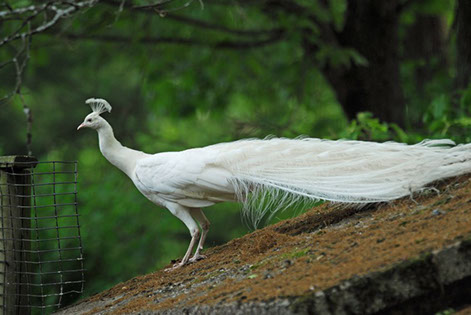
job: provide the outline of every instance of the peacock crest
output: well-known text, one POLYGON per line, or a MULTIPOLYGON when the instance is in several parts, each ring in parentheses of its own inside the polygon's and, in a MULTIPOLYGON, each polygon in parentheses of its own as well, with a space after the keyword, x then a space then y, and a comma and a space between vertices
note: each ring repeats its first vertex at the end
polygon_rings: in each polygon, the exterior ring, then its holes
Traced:
POLYGON ((89 104, 93 112, 97 113, 99 115, 106 112, 111 112, 112 108, 111 106, 106 100, 97 98, 90 98, 85 101, 86 104, 89 104))

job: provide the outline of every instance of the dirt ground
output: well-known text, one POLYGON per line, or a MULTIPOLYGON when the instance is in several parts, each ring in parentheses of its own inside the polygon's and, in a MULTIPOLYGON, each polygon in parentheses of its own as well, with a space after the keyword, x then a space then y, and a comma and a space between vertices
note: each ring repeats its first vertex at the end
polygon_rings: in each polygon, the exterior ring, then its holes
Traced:
POLYGON ((363 209, 327 204, 317 207, 298 217, 284 221, 231 241, 224 245, 208 249, 204 252, 206 259, 169 272, 160 270, 148 275, 137 277, 81 302, 82 305, 97 305, 96 301, 105 301, 98 306, 88 310, 87 314, 101 313, 126 314, 135 312, 164 310, 171 308, 205 304, 210 305, 233 302, 268 301, 283 297, 295 297, 325 289, 353 276, 386 269, 397 263, 443 247, 471 236, 471 181, 469 176, 449 180, 436 185, 439 191, 430 190, 417 197, 404 199, 387 204, 374 205, 363 209))

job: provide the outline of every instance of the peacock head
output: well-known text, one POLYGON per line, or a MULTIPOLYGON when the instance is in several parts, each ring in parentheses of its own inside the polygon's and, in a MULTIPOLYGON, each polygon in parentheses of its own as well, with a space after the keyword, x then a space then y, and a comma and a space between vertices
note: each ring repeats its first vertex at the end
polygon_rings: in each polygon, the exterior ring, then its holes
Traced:
POLYGON ((92 109, 92 113, 86 116, 82 124, 79 125, 77 129, 78 130, 82 128, 91 128, 97 130, 106 125, 106 121, 99 115, 106 112, 111 112, 112 107, 106 100, 102 99, 96 99, 92 98, 86 100, 86 104, 89 104, 92 109))

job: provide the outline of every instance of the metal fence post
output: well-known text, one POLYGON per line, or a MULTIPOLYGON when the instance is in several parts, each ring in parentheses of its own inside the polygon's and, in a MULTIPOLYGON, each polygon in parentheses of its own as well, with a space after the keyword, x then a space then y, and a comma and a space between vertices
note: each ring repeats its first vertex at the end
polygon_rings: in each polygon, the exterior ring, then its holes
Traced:
POLYGON ((31 177, 30 173, 31 169, 35 167, 37 162, 36 158, 28 156, 1 156, 0 161, 0 282, 0 304, 3 314, 29 314, 30 310, 28 300, 28 281, 27 277, 30 276, 28 266, 25 262, 29 261, 29 255, 31 243, 31 177))

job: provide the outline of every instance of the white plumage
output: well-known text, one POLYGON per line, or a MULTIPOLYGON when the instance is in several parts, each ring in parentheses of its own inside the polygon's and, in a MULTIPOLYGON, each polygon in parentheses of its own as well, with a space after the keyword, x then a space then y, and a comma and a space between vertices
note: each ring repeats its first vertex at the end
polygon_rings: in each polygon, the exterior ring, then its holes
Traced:
POLYGON ((94 110, 78 128, 89 127, 98 130, 100 150, 109 161, 129 176, 141 193, 154 203, 166 208, 186 224, 192 237, 189 247, 179 266, 204 257, 200 254, 210 224, 200 209, 224 201, 241 201, 244 206, 244 214, 255 227, 268 212, 273 214, 289 205, 305 200, 325 200, 343 203, 362 204, 389 201, 422 191, 427 184, 437 180, 471 172, 471 144, 455 146, 452 140, 427 140, 414 145, 391 142, 380 143, 360 141, 342 140, 333 141, 310 138, 287 139, 281 138, 242 140, 175 152, 148 154, 124 147, 115 138, 111 127, 99 114, 112 109, 106 101, 99 99, 91 99, 86 101, 94 110), (201 227, 201 237, 194 256, 189 258, 200 234, 197 221, 201 227))

